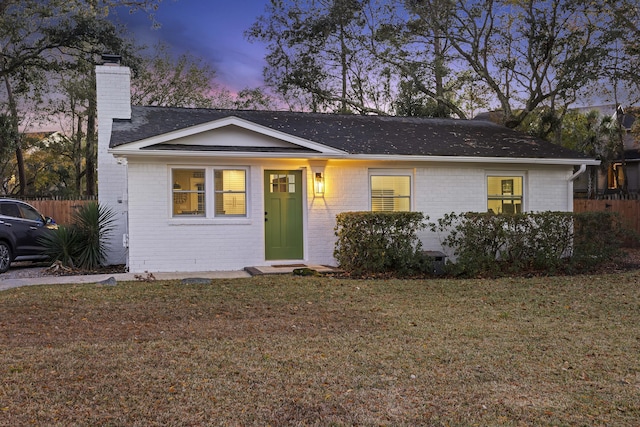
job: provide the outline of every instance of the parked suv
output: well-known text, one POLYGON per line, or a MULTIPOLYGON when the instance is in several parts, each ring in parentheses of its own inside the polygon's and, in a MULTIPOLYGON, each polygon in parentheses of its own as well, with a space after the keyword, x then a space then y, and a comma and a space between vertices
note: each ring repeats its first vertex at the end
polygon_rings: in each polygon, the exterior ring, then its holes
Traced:
POLYGON ((0 273, 7 272, 12 261, 42 260, 46 259, 43 246, 39 243, 39 238, 57 227, 54 221, 49 217, 44 217, 32 206, 19 200, 7 199, 0 199, 0 273))

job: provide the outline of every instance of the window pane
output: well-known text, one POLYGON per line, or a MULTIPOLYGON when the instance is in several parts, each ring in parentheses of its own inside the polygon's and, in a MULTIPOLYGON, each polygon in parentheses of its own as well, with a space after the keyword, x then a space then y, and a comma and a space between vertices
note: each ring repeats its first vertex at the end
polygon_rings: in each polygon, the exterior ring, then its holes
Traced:
POLYGON ((288 192, 291 193, 295 193, 295 175, 288 175, 288 192))
POLYGON ((287 175, 279 174, 270 174, 271 190, 272 193, 287 192, 288 185, 287 184, 287 175))
POLYGON ((372 211, 409 211, 411 207, 411 181, 409 176, 371 176, 371 207, 372 211))
POLYGON ((39 213, 32 208, 31 208, 27 206, 19 205, 19 207, 22 213, 22 217, 29 220, 42 222, 44 220, 43 219, 39 213))
POLYGON ((295 175, 275 174, 270 174, 270 181, 271 182, 270 191, 273 193, 280 193, 284 192, 295 193, 296 191, 295 175))
POLYGON ((214 170, 215 206, 215 216, 246 216, 246 170, 214 170))
POLYGON ((234 215, 238 215, 242 216, 246 215, 246 205, 245 194, 219 193, 216 196, 216 207, 215 212, 216 216, 234 215))
POLYGON ((21 217, 21 214, 16 204, 14 203, 3 203, 1 204, 0 205, 0 214, 10 217, 19 218, 21 217))
POLYGON ((518 213, 522 212, 523 185, 523 180, 522 176, 489 176, 487 179, 488 207, 488 211, 496 213, 518 213))
POLYGON ((172 169, 173 216, 179 216, 186 215, 205 216, 205 186, 204 179, 205 173, 203 169, 172 169))

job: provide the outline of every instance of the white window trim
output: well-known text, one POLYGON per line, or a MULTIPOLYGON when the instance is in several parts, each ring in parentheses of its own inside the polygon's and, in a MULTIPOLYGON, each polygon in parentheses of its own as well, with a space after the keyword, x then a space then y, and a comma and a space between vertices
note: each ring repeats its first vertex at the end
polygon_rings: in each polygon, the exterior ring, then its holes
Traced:
POLYGON ((410 212, 415 211, 415 169, 369 169, 368 172, 367 182, 368 202, 368 210, 372 212, 372 199, 371 176, 408 176, 410 179, 410 212))
POLYGON ((484 187, 484 205, 485 203, 484 211, 488 211, 488 177, 522 177, 522 211, 523 213, 528 211, 528 188, 527 171, 523 170, 489 170, 485 172, 485 176, 483 185, 484 187))
POLYGON ((230 218, 234 218, 238 219, 247 218, 249 214, 248 205, 248 177, 249 177, 247 169, 243 167, 234 167, 236 168, 214 166, 212 170, 212 192, 213 198, 211 206, 213 210, 212 211, 212 217, 219 219, 225 218, 226 219, 230 218), (215 208, 215 199, 216 194, 244 194, 245 198, 245 215, 230 215, 216 215, 215 208), (224 170, 244 171, 245 185, 243 192, 233 191, 223 191, 217 192, 215 186, 215 171, 226 171, 224 170))
POLYGON ((168 170, 168 184, 167 205, 168 209, 167 216, 169 225, 213 225, 217 224, 232 225, 244 225, 251 224, 252 220, 250 215, 251 209, 250 185, 251 181, 251 166, 231 165, 222 164, 224 165, 169 165, 168 170), (183 169, 203 169, 205 172, 205 216, 173 216, 173 185, 172 181, 173 171, 183 169), (215 201, 214 170, 245 170, 245 184, 246 216, 215 216, 215 201))

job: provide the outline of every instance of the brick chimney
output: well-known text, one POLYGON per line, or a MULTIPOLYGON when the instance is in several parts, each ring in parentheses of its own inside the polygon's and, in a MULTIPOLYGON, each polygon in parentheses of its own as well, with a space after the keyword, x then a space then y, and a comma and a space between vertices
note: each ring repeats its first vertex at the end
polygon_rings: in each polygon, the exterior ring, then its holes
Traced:
POLYGON ((113 119, 131 119, 130 69, 120 65, 120 57, 116 55, 103 55, 104 64, 96 67, 97 110, 98 122, 98 198, 100 205, 108 207, 115 212, 116 226, 107 243, 107 265, 128 264, 128 227, 127 172, 126 161, 116 158, 108 152, 112 128, 113 119))

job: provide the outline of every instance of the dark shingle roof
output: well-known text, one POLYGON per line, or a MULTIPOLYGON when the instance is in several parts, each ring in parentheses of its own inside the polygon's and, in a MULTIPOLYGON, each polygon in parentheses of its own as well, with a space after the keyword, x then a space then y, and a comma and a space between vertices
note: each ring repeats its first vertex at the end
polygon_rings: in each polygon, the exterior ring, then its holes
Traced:
MULTIPOLYGON (((132 120, 114 120, 110 146, 114 147, 217 120, 234 116, 265 127, 331 147, 356 155, 402 155, 529 158, 586 159, 582 154, 490 122, 446 119, 323 114, 274 111, 258 111, 148 107, 132 107, 132 120)), ((168 146, 164 149, 189 149, 186 147, 168 146)))
POLYGON ((624 150, 624 156, 626 161, 639 161, 640 159, 640 149, 627 149, 629 150, 624 150))

